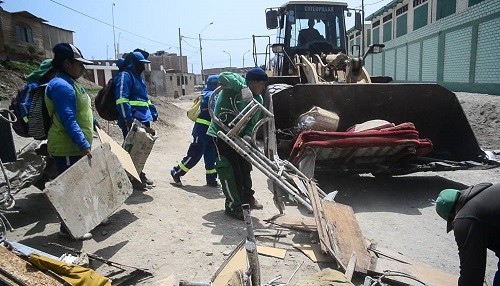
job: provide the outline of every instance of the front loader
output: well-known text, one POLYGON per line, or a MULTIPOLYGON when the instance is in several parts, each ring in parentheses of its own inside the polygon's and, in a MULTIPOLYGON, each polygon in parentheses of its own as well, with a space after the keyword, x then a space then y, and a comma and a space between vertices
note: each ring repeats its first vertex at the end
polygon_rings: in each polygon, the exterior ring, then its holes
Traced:
MULTIPOLYGON (((364 67, 364 60, 368 54, 382 52, 384 44, 373 44, 362 56, 358 45, 348 54, 346 43, 345 14, 350 12, 346 3, 323 1, 289 1, 280 7, 266 9, 266 23, 268 29, 277 29, 277 42, 265 50, 273 50, 274 56, 266 65, 270 76, 264 104, 274 115, 274 119, 264 126, 264 138, 266 153, 270 158, 277 155, 294 163, 302 171, 312 177, 315 171, 325 170, 347 174, 371 173, 375 175, 396 175, 424 171, 471 169, 484 169, 498 166, 498 162, 490 159, 479 145, 455 94, 436 84, 391 83, 392 79, 388 77, 372 77, 364 67), (301 128, 301 121, 306 113, 316 107, 335 113, 339 120, 335 131, 324 132, 320 129, 301 128), (314 28, 314 37, 305 40, 304 35, 314 28), (371 127, 358 132, 355 127, 367 125, 371 127), (371 126, 373 122, 383 122, 378 126, 371 126)), ((356 13, 356 27, 361 27, 361 16, 356 13)))

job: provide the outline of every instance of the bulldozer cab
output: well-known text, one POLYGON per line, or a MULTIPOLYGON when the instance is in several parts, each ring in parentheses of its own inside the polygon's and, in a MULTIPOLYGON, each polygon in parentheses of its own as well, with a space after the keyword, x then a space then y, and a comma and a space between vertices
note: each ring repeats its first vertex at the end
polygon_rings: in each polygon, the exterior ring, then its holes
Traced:
POLYGON ((276 53, 272 69, 275 76, 282 76, 297 75, 296 68, 293 62, 294 55, 331 54, 346 53, 345 14, 347 7, 347 3, 320 1, 311 2, 305 1, 289 1, 279 8, 271 8, 266 10, 266 23, 268 29, 278 29, 277 41, 272 50, 281 49, 281 52, 276 53))

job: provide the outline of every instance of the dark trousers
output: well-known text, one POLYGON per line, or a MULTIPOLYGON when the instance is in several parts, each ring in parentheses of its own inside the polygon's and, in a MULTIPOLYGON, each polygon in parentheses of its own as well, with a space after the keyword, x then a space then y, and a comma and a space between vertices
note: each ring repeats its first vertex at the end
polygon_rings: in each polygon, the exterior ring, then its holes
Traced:
POLYGON ((186 156, 180 161, 178 165, 173 168, 176 175, 183 176, 198 163, 203 156, 205 165, 206 175, 206 179, 207 183, 216 181, 217 175, 215 168, 215 147, 213 141, 210 136, 205 135, 200 136, 193 136, 193 141, 190 145, 186 156))
POLYGON ((251 175, 252 165, 221 139, 217 138, 216 143, 217 150, 216 167, 217 173, 222 186, 222 189, 226 197, 225 208, 233 211, 237 211, 241 210, 241 205, 252 201, 255 192, 252 188, 252 182, 251 175))

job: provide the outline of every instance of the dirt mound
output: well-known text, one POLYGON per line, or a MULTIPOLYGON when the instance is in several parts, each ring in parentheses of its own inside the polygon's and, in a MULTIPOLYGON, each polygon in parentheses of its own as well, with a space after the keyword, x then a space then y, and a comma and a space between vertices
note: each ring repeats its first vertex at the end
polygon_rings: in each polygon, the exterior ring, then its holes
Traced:
POLYGON ((481 147, 486 150, 500 150, 500 138, 499 134, 500 126, 500 96, 466 93, 456 93, 458 98, 481 147))
POLYGON ((22 88, 26 84, 25 75, 20 72, 6 69, 4 66, 0 65, 0 100, 4 100, 8 99, 10 100, 13 96, 17 94, 18 89, 22 88))

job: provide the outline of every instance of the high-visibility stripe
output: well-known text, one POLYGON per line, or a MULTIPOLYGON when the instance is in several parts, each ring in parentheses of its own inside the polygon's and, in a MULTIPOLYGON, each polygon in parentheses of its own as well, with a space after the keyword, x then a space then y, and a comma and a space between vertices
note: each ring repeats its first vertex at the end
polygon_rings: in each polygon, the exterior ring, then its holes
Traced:
POLYGON ((152 105, 152 104, 151 100, 149 100, 147 101, 148 105, 152 105))
POLYGON ((179 162, 179 165, 180 169, 187 173, 190 169, 185 166, 186 165, 182 164, 182 162, 179 162))
POLYGON ((214 169, 206 169, 206 174, 212 174, 216 173, 216 170, 214 169))
POLYGON ((116 100, 116 104, 128 103, 130 101, 126 98, 120 98, 116 100))
POLYGON ((198 123, 202 124, 207 125, 209 126, 211 122, 211 121, 199 118, 197 118, 195 122, 198 123))
POLYGON ((29 119, 28 120, 28 116, 25 116, 22 118, 25 123, 28 123, 29 119))
POLYGON ((138 106, 147 107, 149 106, 148 102, 142 101, 134 101, 130 100, 129 103, 132 106, 138 106))

